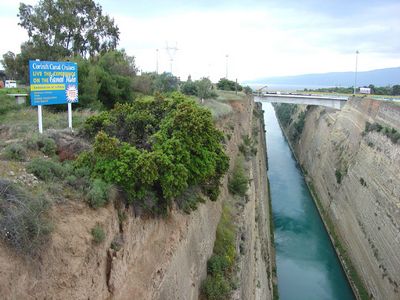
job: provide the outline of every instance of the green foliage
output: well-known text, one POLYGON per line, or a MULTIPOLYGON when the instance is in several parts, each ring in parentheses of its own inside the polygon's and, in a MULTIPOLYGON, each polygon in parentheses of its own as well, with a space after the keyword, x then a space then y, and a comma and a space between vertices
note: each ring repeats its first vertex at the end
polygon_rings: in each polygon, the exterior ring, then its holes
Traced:
POLYGON ((191 96, 197 95, 198 91, 197 89, 197 85, 191 80, 191 76, 189 74, 188 80, 184 83, 182 84, 181 88, 181 92, 186 95, 193 95, 191 96))
POLYGON ((47 54, 56 52, 59 58, 73 54, 78 54, 83 56, 90 55, 94 55, 103 51, 112 50, 116 48, 119 38, 119 28, 114 24, 114 20, 107 15, 103 14, 101 6, 90 0, 78 2, 71 0, 42 0, 34 7, 21 3, 19 9, 20 26, 27 30, 29 38, 33 42, 47 54))
POLYGON ((252 88, 249 86, 247 86, 243 88, 244 93, 247 95, 251 95, 253 92, 252 88))
POLYGON ((234 195, 245 196, 246 193, 248 189, 249 180, 245 173, 242 160, 238 158, 232 174, 229 179, 228 184, 228 188, 230 193, 234 195))
POLYGON ((102 227, 98 224, 96 224, 96 226, 92 228, 91 232, 93 239, 93 241, 97 244, 99 244, 104 241, 105 237, 105 233, 102 227))
POLYGON ((234 81, 229 80, 225 78, 221 78, 217 84, 217 88, 221 90, 230 91, 242 91, 243 87, 239 84, 234 81))
POLYGON ((230 284, 223 276, 219 275, 215 276, 216 277, 207 276, 206 280, 203 283, 201 288, 203 293, 206 297, 207 299, 212 300, 222 300, 229 299, 230 291, 231 293, 231 288, 230 284))
POLYGON ((49 156, 55 155, 56 149, 56 145, 55 141, 51 138, 43 136, 44 137, 40 137, 37 143, 38 143, 38 147, 40 151, 49 156))
POLYGON ((242 144, 239 145, 239 151, 243 154, 246 159, 247 160, 248 160, 253 156, 257 154, 257 141, 252 139, 252 138, 247 135, 244 135, 242 136, 243 140, 242 144))
POLYGON ((299 139, 304 128, 305 122, 306 114, 303 110, 298 116, 298 117, 293 125, 293 129, 292 136, 294 141, 296 141, 299 139))
POLYGON ((280 121, 282 125, 282 126, 287 127, 292 121, 292 115, 296 112, 297 108, 297 106, 293 104, 281 103, 282 104, 274 105, 277 116, 280 121))
POLYGON ((50 202, 42 196, 36 197, 30 196, 25 192, 16 186, 9 182, 4 180, 0 180, 0 237, 7 243, 16 250, 24 253, 33 255, 44 243, 46 238, 52 229, 51 222, 46 218, 46 214, 50 206, 50 202))
POLYGON ((383 134, 389 138, 393 144, 400 144, 400 132, 399 132, 394 128, 383 127, 383 126, 378 123, 372 123, 366 122, 364 133, 370 132, 373 131, 379 132, 383 134))
POLYGON ((208 299, 228 299, 233 287, 234 268, 236 256, 235 239, 235 227, 233 223, 231 211, 227 205, 224 205, 223 208, 221 218, 217 228, 215 244, 214 245, 214 253, 207 263, 207 272, 208 274, 206 279, 202 285, 202 294, 208 299))
POLYGON ((9 96, 0 94, 0 116, 7 113, 11 111, 17 110, 21 108, 21 105, 16 104, 16 102, 14 98, 9 96))
POLYGON ((53 0, 43 0, 34 6, 28 5, 21 3, 19 9, 20 26, 27 30, 29 40, 21 45, 21 51, 18 55, 8 51, 4 56, 2 62, 9 77, 19 80, 24 83, 29 83, 28 61, 31 59, 50 60, 65 60, 65 58, 80 55, 83 57, 94 56, 98 54, 113 50, 116 48, 119 38, 119 28, 114 24, 114 20, 107 15, 103 14, 101 6, 95 3, 93 0, 81 1, 65 0, 67 1, 53 0))
POLYGON ((96 208, 102 207, 108 203, 108 195, 110 187, 110 185, 102 180, 97 178, 91 182, 90 188, 88 194, 88 200, 91 207, 96 208))
POLYGON ((109 108, 113 108, 116 103, 123 103, 133 100, 132 87, 133 83, 133 79, 137 71, 133 57, 128 56, 124 50, 114 50, 99 55, 95 58, 91 59, 85 59, 78 56, 73 59, 78 63, 79 75, 78 79, 79 83, 79 96, 80 100, 78 105, 82 107, 89 107, 97 109, 104 107, 109 108))
POLYGON ((342 178, 342 174, 340 170, 336 169, 335 171, 335 175, 337 183, 340 184, 341 184, 342 178))
POLYGON ((24 161, 26 158, 26 151, 24 147, 20 144, 14 143, 16 144, 11 144, 6 147, 5 150, 5 156, 7 159, 20 161, 24 161))
POLYGON ((66 175, 66 173, 63 167, 60 163, 54 161, 41 158, 36 158, 29 162, 29 163, 27 167, 27 171, 33 174, 40 179, 46 181, 50 181, 56 179, 63 179, 66 175))
POLYGON ((85 134, 92 137, 96 134, 94 148, 92 153, 84 153, 78 158, 77 166, 90 168, 91 177, 100 178, 108 183, 115 184, 120 187, 127 193, 128 201, 145 205, 151 210, 165 212, 172 200, 180 195, 190 186, 200 186, 213 200, 218 196, 220 179, 228 168, 228 158, 224 153, 221 142, 223 137, 221 132, 214 127, 210 112, 178 93, 173 93, 170 97, 163 99, 149 97, 138 100, 130 104, 117 105, 113 110, 88 119, 84 130, 85 134))
POLYGON ((211 81, 207 78, 203 78, 199 80, 198 79, 195 83, 196 89, 196 94, 199 98, 204 99, 215 98, 218 96, 217 95, 213 90, 213 85, 211 81))
POLYGON ((174 76, 170 73, 165 72, 159 75, 157 74, 152 75, 154 76, 154 92, 165 93, 174 92, 172 91, 177 91, 178 87, 178 82, 179 82, 178 78, 174 76))

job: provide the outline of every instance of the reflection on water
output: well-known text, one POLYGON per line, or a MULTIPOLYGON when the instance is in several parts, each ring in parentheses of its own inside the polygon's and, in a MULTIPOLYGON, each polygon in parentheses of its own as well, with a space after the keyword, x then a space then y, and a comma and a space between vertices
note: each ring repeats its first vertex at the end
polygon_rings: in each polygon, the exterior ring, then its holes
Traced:
POLYGON ((300 171, 278 124, 272 105, 268 103, 263 103, 264 116, 266 125, 268 159, 269 169, 268 173, 271 189, 273 217, 275 228, 275 237, 278 283, 280 299, 312 300, 331 299, 355 299, 349 284, 347 280, 331 243, 300 171))

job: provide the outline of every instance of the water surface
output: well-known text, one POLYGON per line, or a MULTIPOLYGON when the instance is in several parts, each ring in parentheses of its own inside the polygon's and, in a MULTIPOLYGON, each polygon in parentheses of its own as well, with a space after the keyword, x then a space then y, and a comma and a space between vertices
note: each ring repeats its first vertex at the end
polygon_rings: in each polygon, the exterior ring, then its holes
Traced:
POLYGON ((275 238, 278 284, 280 299, 287 300, 314 300, 337 299, 343 300, 355 298, 326 231, 297 163, 291 152, 277 121, 272 105, 268 103, 263 103, 264 116, 266 125, 266 134, 269 170, 268 174, 270 183, 272 202, 273 219, 275 227, 275 238))

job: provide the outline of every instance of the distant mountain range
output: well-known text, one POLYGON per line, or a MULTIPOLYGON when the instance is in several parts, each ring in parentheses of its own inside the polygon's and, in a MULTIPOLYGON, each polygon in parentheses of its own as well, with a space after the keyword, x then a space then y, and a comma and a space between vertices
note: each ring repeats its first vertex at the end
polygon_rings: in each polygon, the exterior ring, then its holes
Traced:
MULTIPOLYGON (((287 85, 310 86, 325 86, 330 87, 341 86, 348 87, 354 85, 355 72, 329 72, 331 73, 312 74, 308 74, 292 76, 270 77, 262 78, 246 82, 248 84, 272 84, 287 85)), ((389 68, 360 72, 357 73, 357 86, 367 86, 370 84, 377 86, 383 86, 400 84, 400 67, 396 67, 394 68, 389 68)))

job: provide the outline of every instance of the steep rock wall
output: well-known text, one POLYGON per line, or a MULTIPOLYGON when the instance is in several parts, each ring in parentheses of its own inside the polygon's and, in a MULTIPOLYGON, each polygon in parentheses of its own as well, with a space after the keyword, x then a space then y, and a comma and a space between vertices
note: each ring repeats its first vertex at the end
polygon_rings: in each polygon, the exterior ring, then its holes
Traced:
POLYGON ((304 128, 300 140, 292 145, 299 161, 313 185, 325 212, 333 223, 337 233, 353 264, 365 283, 370 299, 399 299, 400 271, 400 204, 400 145, 392 143, 383 133, 373 132, 364 133, 366 122, 376 122, 400 130, 400 106, 390 103, 368 99, 351 98, 341 111, 337 111, 316 107, 309 107, 304 128))
MULTIPOLYGON (((95 210, 90 209, 79 199, 68 200, 52 208, 52 215, 55 228, 48 243, 39 256, 33 259, 15 253, 0 241, 0 285, 1 297, 5 299, 198 299, 201 282, 206 276, 206 262, 212 253, 216 229, 221 215, 221 202, 231 197, 227 190, 227 175, 223 182, 220 199, 216 202, 208 201, 189 215, 174 208, 166 219, 137 217, 133 209, 124 207, 116 200, 106 207, 95 210), (92 242, 91 229, 99 223, 105 231, 105 240, 98 246, 92 242)), ((270 299, 272 285, 268 275, 270 264, 273 259, 269 237, 269 220, 266 188, 265 153, 264 142, 260 140, 258 153, 253 159, 251 170, 253 181, 242 225, 248 232, 247 251, 243 257, 243 270, 241 274, 240 295, 241 299, 270 299), (256 220, 256 212, 263 210, 260 218, 256 220)), ((219 122, 219 127, 232 135, 227 143, 227 151, 230 157, 235 157, 243 134, 251 132, 253 100, 232 102, 233 113, 219 122)), ((262 121, 256 120, 259 128, 262 121)))

